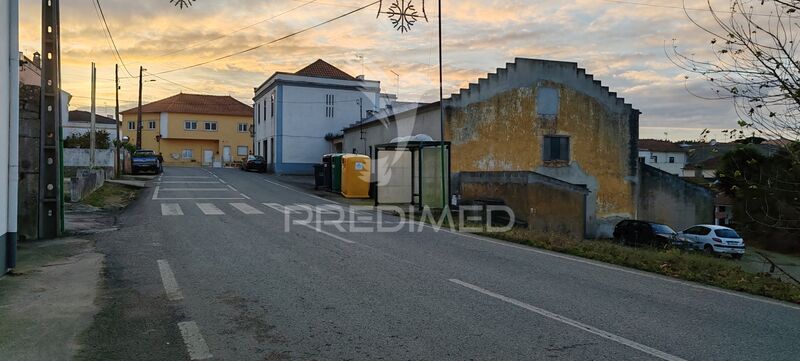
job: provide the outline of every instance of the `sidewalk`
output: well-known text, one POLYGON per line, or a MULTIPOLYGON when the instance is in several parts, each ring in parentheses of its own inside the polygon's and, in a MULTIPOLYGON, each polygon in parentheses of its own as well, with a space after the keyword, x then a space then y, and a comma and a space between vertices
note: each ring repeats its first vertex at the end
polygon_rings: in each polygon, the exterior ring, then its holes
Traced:
POLYGON ((0 279, 0 355, 0 359, 20 361, 59 360, 69 360, 77 353, 79 335, 90 326, 98 309, 95 304, 101 272, 104 262, 104 256, 95 252, 92 241, 74 238, 39 242, 25 242, 20 245, 18 261, 19 267, 10 275, 0 279))

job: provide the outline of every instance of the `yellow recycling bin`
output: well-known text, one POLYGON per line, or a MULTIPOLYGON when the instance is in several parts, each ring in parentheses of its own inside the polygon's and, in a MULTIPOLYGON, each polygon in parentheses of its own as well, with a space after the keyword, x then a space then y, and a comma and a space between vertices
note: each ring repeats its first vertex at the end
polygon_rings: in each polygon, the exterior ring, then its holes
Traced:
POLYGON ((342 157, 342 195, 347 198, 370 198, 369 194, 371 179, 371 159, 367 156, 361 155, 349 154, 342 157))

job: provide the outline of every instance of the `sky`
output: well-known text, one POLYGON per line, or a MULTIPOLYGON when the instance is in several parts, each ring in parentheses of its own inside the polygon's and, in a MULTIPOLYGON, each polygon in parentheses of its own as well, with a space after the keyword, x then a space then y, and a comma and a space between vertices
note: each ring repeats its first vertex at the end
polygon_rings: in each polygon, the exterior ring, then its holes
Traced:
MULTIPOLYGON (((121 110, 134 107, 138 89, 136 77, 141 65, 148 70, 145 79, 144 102, 157 100, 180 92, 229 95, 252 105, 253 90, 276 71, 293 72, 320 58, 353 75, 365 74, 368 79, 381 81, 384 92, 398 93, 401 101, 433 101, 438 100, 437 1, 424 1, 430 22, 419 21, 407 34, 399 33, 385 16, 377 17, 377 5, 285 40, 208 64, 181 69, 263 44, 369 4, 371 0, 196 0, 192 7, 180 9, 166 0, 99 0, 125 69, 121 68, 121 110)), ((730 101, 708 101, 694 96, 711 88, 701 79, 678 68, 668 57, 675 45, 682 53, 703 56, 709 49, 711 38, 691 23, 681 8, 683 0, 510 0, 451 0, 443 2, 443 57, 446 97, 518 57, 576 62, 642 112, 640 133, 642 138, 698 139, 703 129, 712 129, 712 137, 722 137, 721 130, 735 128, 738 118, 730 101)), ((98 70, 97 113, 114 114, 114 65, 120 62, 92 0, 61 0, 62 88, 72 94, 71 109, 87 109, 90 103, 90 64, 95 61, 98 70)), ((20 50, 29 56, 41 47, 41 0, 20 0, 20 50)), ((705 0, 685 0, 690 15, 703 24, 711 21, 705 0)), ((411 0, 420 8, 422 0, 411 0)))

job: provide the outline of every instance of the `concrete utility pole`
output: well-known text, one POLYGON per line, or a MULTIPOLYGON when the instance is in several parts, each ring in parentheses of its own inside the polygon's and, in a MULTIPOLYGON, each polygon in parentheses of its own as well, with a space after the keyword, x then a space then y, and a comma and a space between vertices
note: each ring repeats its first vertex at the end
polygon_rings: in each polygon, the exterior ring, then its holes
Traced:
POLYGON ((121 141, 120 130, 119 97, 119 92, 120 88, 119 81, 119 64, 115 64, 115 103, 116 101, 115 108, 116 138, 114 143, 115 149, 115 177, 119 178, 121 173, 120 150, 119 142, 121 141))
POLYGON ((40 173, 38 194, 39 208, 38 226, 40 239, 49 239, 59 237, 63 231, 63 193, 61 112, 60 63, 60 7, 59 0, 42 0, 42 48, 43 52, 41 71, 42 76, 41 97, 40 150, 39 169, 40 173))
POLYGON ((90 168, 94 168, 96 164, 96 66, 94 62, 92 62, 91 71, 91 103, 90 126, 90 168))
POLYGON ((438 41, 439 63, 439 91, 440 113, 440 130, 441 166, 442 190, 443 208, 448 208, 449 202, 449 195, 447 191, 447 175, 448 171, 445 167, 445 106, 443 100, 443 85, 442 42, 442 0, 438 1, 438 33, 439 37, 438 41))
POLYGON ((136 149, 138 150, 142 148, 142 132, 143 128, 142 115, 142 102, 143 80, 142 80, 144 68, 140 65, 139 80, 138 102, 137 117, 137 123, 136 127, 137 129, 136 136, 137 134, 136 145, 136 149))

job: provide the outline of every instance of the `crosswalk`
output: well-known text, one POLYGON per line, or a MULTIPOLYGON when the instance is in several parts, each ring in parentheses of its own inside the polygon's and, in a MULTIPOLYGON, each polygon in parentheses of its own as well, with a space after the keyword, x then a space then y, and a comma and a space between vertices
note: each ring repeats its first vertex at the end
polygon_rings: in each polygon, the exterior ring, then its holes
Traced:
POLYGON ((350 210, 335 204, 314 205, 302 204, 283 205, 276 203, 263 203, 255 206, 249 203, 235 202, 219 204, 202 202, 195 203, 160 203, 161 215, 168 217, 190 215, 217 216, 223 216, 230 213, 248 215, 265 215, 265 210, 270 209, 285 214, 302 214, 331 215, 348 214, 350 210))

